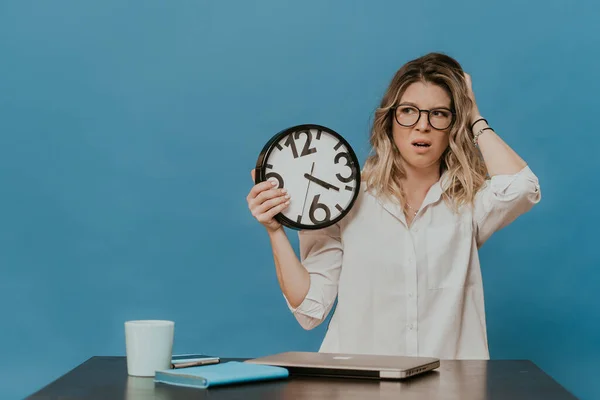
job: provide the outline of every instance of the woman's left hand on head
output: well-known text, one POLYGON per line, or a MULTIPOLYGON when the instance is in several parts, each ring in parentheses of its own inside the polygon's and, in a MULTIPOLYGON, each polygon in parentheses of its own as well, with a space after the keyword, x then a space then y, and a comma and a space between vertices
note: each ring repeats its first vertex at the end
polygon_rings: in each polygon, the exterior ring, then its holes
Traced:
POLYGON ((472 85, 472 81, 471 77, 468 73, 464 73, 465 78, 468 90, 468 94, 471 99, 473 103, 473 105, 470 116, 471 118, 471 123, 473 123, 476 119, 480 117, 480 115, 473 90, 472 85))

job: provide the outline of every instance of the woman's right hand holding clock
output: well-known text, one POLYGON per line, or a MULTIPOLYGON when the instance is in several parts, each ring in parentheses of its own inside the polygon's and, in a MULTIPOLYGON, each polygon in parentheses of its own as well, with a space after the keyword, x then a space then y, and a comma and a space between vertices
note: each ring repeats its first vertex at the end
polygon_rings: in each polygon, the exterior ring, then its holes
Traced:
MULTIPOLYGON (((282 211, 289 206, 290 201, 290 197, 286 189, 277 188, 277 180, 269 179, 269 180, 255 184, 250 191, 247 197, 248 206, 255 219, 272 232, 276 231, 281 228, 281 224, 274 219, 275 215, 282 211)), ((255 180, 255 171, 254 168, 251 172, 253 183, 255 180)))

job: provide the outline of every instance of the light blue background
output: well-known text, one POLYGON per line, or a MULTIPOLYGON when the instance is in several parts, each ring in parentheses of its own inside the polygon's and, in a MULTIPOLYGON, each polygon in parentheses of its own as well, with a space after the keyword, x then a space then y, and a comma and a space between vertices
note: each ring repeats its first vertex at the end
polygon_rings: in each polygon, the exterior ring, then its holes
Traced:
POLYGON ((285 350, 317 350, 325 326, 306 333, 289 314, 279 290, 265 230, 250 216, 245 198, 251 186, 250 171, 263 144, 280 129, 299 123, 321 123, 344 134, 364 162, 371 115, 394 72, 405 62, 433 50, 454 55, 472 75, 480 110, 499 134, 526 160, 542 182, 543 200, 533 211, 493 237, 482 250, 491 357, 531 359, 581 399, 600 398, 600 385, 595 364, 600 356, 598 230, 598 184, 600 31, 597 25, 600 5, 593 1, 502 1, 492 5, 476 1, 235 1, 5 1, 0 2, 0 305, 3 318, 0 331, 0 398, 23 398, 94 355, 124 355, 123 321, 130 319, 164 318, 176 321, 175 352, 204 352, 224 356, 257 356, 285 350))

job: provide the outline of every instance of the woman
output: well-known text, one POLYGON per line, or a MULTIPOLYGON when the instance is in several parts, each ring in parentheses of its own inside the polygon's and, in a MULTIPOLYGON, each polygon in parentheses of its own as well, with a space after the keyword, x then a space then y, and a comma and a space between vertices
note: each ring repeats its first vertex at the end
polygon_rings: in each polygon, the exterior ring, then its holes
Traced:
POLYGON ((370 140, 373 150, 362 170, 362 190, 352 210, 342 221, 326 229, 299 232, 300 261, 296 255, 282 228, 273 217, 292 201, 287 194, 265 182, 255 185, 246 199, 254 217, 266 227, 272 246, 278 280, 284 296, 293 314, 305 329, 315 328, 327 317, 337 296, 338 302, 320 350, 324 352, 429 356, 447 359, 489 359, 483 288, 477 249, 496 231, 510 223, 541 200, 538 180, 526 164, 489 126, 478 110, 472 90, 470 77, 453 58, 434 52, 407 63, 395 74, 375 114, 370 140))

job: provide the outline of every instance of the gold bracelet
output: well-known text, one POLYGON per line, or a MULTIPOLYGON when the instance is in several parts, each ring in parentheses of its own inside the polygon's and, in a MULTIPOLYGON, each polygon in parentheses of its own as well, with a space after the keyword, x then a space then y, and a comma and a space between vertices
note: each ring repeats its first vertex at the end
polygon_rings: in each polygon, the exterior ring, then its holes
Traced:
POLYGON ((486 130, 490 130, 492 131, 494 130, 490 127, 486 127, 481 129, 474 134, 473 141, 473 143, 476 147, 478 144, 478 139, 481 134, 486 130))

